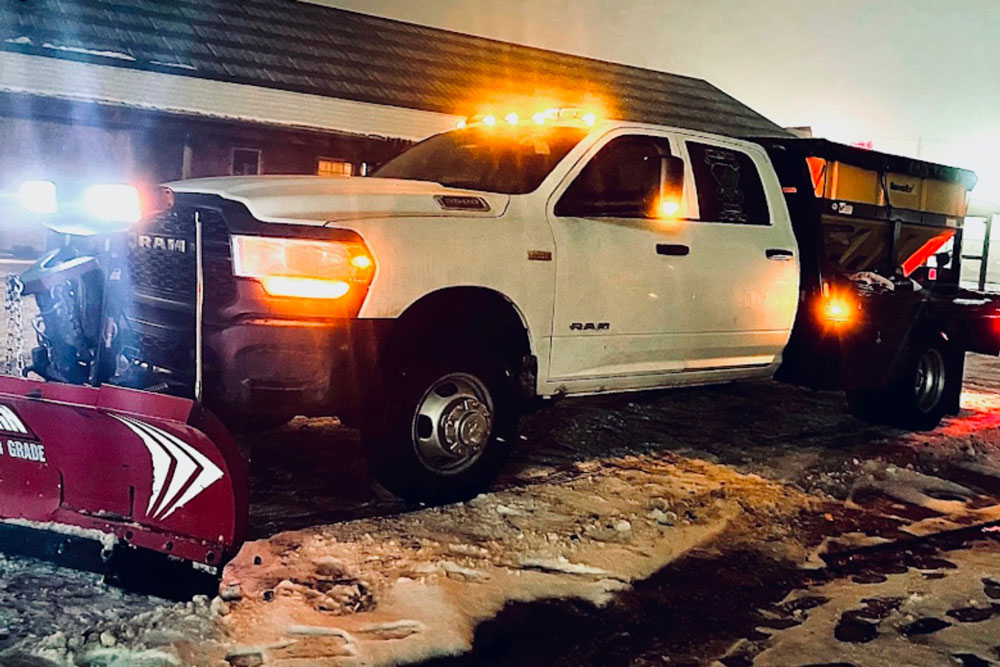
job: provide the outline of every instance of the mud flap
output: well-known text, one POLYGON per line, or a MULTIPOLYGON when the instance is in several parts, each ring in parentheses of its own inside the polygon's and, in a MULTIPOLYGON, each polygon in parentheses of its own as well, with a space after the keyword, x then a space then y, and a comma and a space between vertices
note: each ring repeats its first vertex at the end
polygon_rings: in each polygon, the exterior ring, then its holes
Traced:
POLYGON ((248 470, 235 442, 219 421, 193 400, 112 386, 89 387, 0 376, 0 550, 52 560, 116 576, 151 554, 162 554, 164 561, 211 577, 217 575, 243 542, 248 518, 248 470))

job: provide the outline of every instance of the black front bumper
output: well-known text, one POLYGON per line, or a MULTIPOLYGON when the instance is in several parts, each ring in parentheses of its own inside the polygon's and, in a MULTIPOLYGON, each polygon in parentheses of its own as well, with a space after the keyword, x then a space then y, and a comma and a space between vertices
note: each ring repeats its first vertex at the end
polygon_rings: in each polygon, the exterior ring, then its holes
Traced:
POLYGON ((316 416, 335 415, 346 421, 353 421, 376 376, 378 352, 393 320, 366 320, 357 318, 366 293, 358 289, 335 301, 270 298, 257 281, 233 276, 229 236, 235 233, 308 237, 336 240, 351 232, 326 228, 268 224, 254 219, 245 206, 213 196, 177 193, 175 207, 138 228, 129 245, 128 260, 131 295, 126 315, 136 358, 161 372, 190 396, 193 392, 196 267, 195 220, 199 215, 202 225, 204 282, 203 369, 204 400, 208 407, 236 425, 241 419, 268 420, 299 415, 316 416))
POLYGON ((204 342, 205 352, 205 399, 208 406, 228 418, 255 418, 305 416, 337 416, 348 424, 356 421, 377 377, 379 349, 391 325, 392 320, 344 319, 324 322, 263 318, 246 318, 238 321, 206 326, 204 342))

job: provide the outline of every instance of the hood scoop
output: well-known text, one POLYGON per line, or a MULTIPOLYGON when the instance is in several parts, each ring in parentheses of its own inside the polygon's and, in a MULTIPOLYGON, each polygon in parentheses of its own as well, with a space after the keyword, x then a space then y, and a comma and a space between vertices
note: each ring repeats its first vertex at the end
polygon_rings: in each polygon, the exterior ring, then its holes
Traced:
POLYGON ((490 210, 489 204, 485 199, 475 196, 451 195, 437 195, 433 198, 442 209, 447 210, 486 211, 490 210))

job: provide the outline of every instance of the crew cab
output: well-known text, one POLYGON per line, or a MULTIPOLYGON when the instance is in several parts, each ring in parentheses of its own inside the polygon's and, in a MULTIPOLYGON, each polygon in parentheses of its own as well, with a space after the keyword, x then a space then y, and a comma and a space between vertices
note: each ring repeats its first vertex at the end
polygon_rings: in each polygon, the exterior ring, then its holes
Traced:
POLYGON ((751 142, 667 127, 606 120, 563 109, 518 124, 488 116, 415 145, 368 178, 282 176, 215 178, 172 183, 174 207, 134 229, 129 255, 135 304, 130 318, 146 360, 179 373, 191 368, 190 354, 176 342, 187 337, 194 298, 193 253, 195 217, 203 227, 205 388, 207 403, 234 424, 278 424, 296 415, 333 415, 362 428, 367 455, 377 479, 394 492, 424 500, 460 497, 479 490, 496 474, 515 439, 518 413, 536 397, 584 395, 770 377, 778 367, 795 318, 799 289, 798 252, 781 188, 765 150, 751 142))

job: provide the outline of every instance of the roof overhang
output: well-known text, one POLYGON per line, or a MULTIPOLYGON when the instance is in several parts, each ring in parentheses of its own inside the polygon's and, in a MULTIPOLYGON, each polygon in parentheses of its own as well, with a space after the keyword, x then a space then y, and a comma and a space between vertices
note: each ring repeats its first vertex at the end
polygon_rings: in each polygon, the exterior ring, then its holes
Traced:
POLYGON ((328 97, 262 87, 17 53, 0 50, 0 91, 42 96, 72 101, 111 105, 158 112, 255 123, 291 128, 417 140, 454 127, 459 117, 447 114, 328 97))

